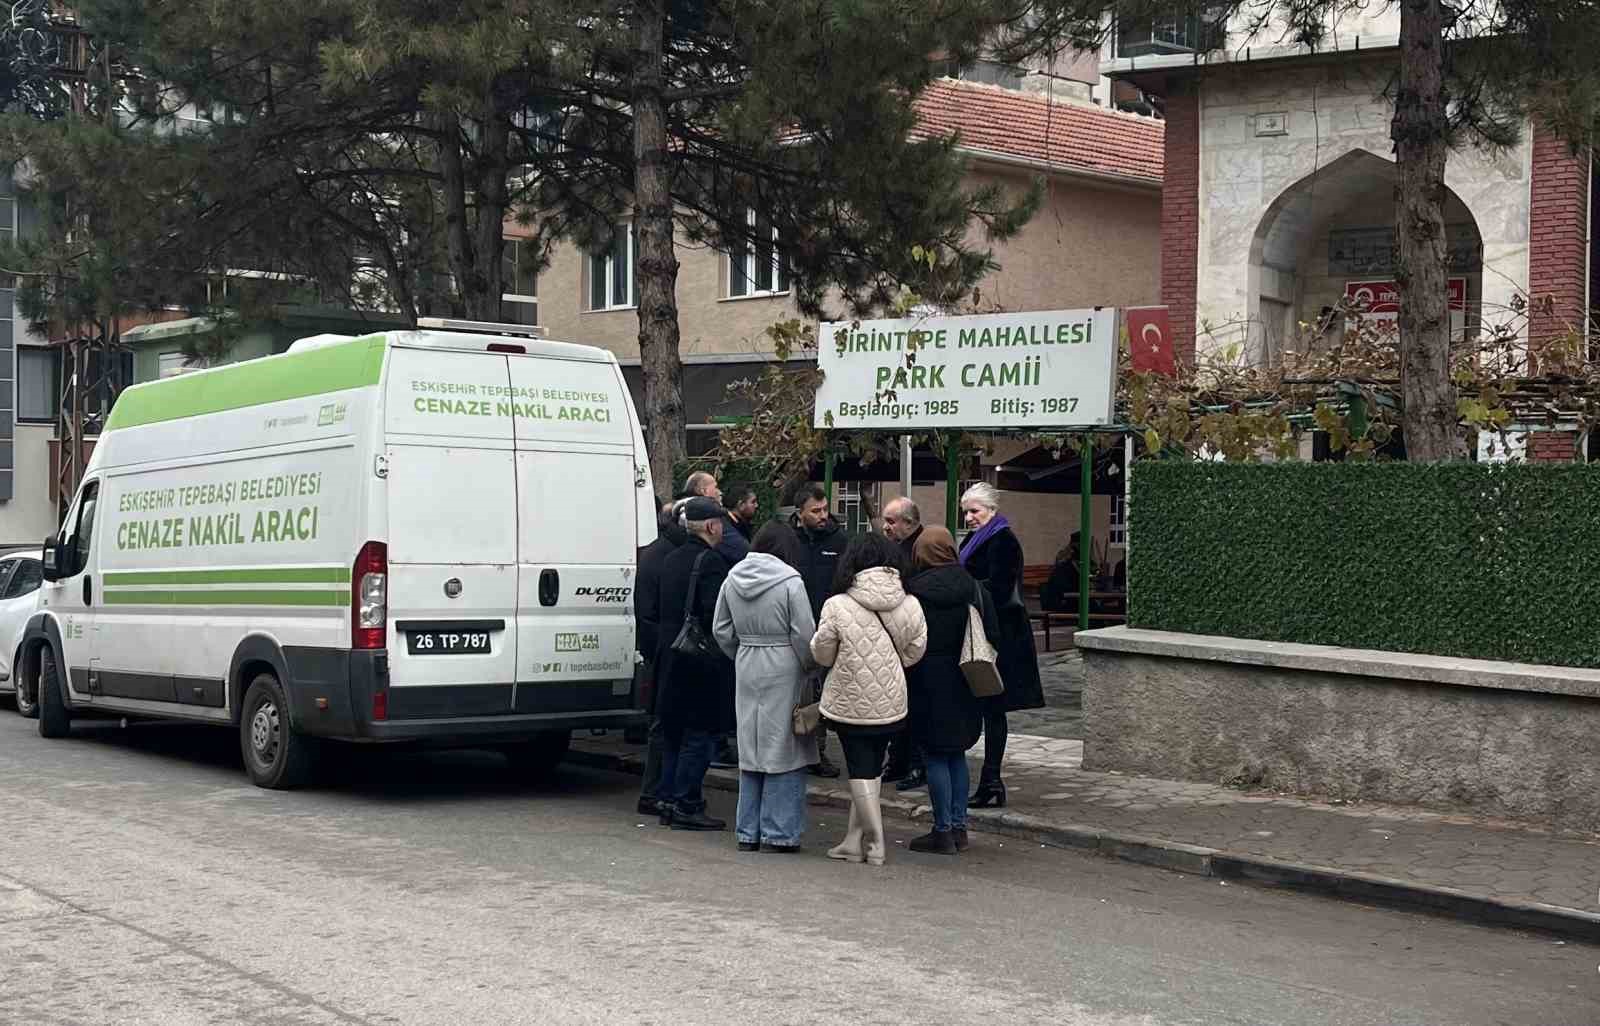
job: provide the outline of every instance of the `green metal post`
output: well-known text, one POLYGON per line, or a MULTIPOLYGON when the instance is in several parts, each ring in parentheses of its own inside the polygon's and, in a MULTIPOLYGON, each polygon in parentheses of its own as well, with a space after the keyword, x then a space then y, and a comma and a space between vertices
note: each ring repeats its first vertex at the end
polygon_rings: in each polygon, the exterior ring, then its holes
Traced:
POLYGON ((831 447, 824 452, 824 489, 828 510, 833 510, 835 454, 831 447))
POLYGON ((946 522, 953 536, 960 526, 959 514, 959 460, 960 456, 959 433, 951 435, 947 440, 946 449, 947 493, 946 498, 946 522))
POLYGON ((1081 441, 1080 500, 1080 521, 1078 558, 1080 571, 1079 620, 1079 630, 1089 629, 1091 566, 1090 553, 1092 549, 1092 493, 1093 471, 1093 435, 1084 434, 1081 441))
POLYGON ((1349 426, 1352 442, 1365 438, 1368 428, 1367 404, 1364 396, 1358 389, 1350 394, 1348 402, 1349 414, 1349 426))

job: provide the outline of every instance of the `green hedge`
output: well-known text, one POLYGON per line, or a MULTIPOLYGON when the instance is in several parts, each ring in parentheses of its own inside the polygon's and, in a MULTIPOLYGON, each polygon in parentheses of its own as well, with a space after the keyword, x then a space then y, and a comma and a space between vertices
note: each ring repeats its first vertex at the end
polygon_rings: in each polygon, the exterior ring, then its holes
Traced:
POLYGON ((1281 641, 1600 668, 1600 466, 1350 463, 1235 465, 1184 462, 1136 463, 1130 510, 1130 624, 1136 627, 1281 641))

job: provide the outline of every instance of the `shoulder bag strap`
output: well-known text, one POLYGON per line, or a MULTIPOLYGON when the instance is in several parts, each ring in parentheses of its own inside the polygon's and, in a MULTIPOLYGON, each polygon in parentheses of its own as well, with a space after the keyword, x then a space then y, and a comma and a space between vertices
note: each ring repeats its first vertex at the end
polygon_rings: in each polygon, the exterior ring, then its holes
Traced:
POLYGON ((687 592, 686 599, 684 621, 689 622, 693 617, 698 595, 698 583, 701 577, 703 560, 709 555, 708 551, 701 553, 697 556, 693 566, 687 592))
POLYGON ((874 610, 882 628, 891 644, 891 649, 895 652, 897 660, 904 669, 904 660, 896 643, 892 632, 889 630, 881 612, 874 610))

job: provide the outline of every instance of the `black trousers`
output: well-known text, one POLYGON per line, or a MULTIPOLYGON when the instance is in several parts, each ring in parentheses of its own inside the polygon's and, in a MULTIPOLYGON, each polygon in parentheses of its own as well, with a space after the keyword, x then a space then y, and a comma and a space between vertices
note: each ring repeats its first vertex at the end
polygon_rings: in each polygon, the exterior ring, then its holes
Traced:
POLYGON ((881 776, 888 746, 900 727, 897 723, 884 727, 855 727, 845 724, 833 724, 845 758, 847 774, 850 779, 875 779, 881 776))
POLYGON ((984 760, 979 783, 997 781, 1001 776, 1008 735, 1007 712, 1002 694, 985 700, 983 710, 984 760))

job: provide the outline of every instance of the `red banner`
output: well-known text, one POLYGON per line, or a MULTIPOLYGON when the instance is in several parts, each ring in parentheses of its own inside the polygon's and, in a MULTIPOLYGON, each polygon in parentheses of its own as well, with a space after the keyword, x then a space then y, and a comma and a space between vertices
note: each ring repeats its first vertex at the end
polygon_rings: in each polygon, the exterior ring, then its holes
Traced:
POLYGON ((1125 320, 1129 341, 1132 369, 1136 373, 1153 373, 1175 377, 1176 365, 1170 329, 1168 306, 1151 307, 1129 308, 1125 310, 1125 320))

